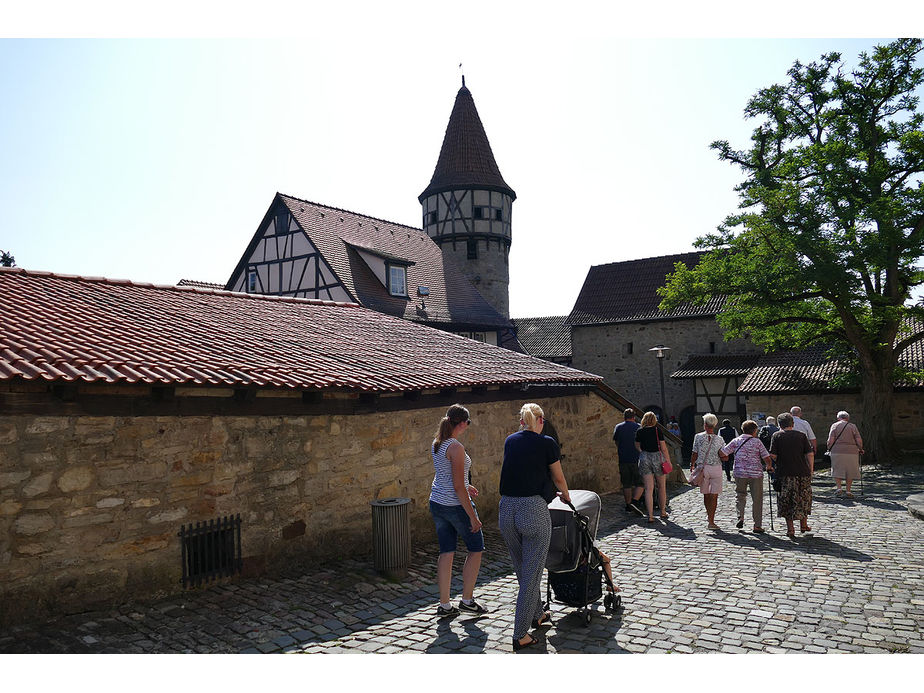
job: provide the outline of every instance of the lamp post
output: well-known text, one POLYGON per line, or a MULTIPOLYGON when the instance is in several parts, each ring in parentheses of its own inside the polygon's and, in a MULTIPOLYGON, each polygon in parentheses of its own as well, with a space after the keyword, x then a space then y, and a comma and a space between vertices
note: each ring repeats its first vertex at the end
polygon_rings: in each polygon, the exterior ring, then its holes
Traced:
POLYGON ((647 351, 651 352, 655 352, 655 355, 658 360, 660 377, 662 418, 664 418, 665 424, 667 419, 666 414, 666 408, 665 391, 663 365, 663 361, 666 351, 670 351, 670 347, 667 347, 662 344, 658 344, 647 351))

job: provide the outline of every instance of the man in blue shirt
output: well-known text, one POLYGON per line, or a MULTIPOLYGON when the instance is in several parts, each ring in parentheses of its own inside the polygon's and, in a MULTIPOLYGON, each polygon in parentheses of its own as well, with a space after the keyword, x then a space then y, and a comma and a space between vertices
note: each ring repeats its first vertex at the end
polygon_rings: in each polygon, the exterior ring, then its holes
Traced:
POLYGON ((635 445, 635 435, 640 426, 635 420, 635 413, 633 409, 629 408, 624 411, 624 421, 614 428, 613 439, 617 445, 619 464, 619 470, 627 511, 631 511, 633 505, 641 512, 645 512, 639 504, 644 491, 643 482, 638 467, 639 453, 635 445))

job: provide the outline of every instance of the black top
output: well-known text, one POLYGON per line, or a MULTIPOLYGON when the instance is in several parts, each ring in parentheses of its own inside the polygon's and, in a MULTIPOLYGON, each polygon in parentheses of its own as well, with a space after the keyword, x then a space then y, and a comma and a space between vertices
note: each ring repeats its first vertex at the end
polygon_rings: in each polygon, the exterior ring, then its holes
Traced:
POLYGON ((616 443, 618 447, 619 464, 637 464, 639 456, 635 444, 637 430, 640 428, 639 424, 633 420, 628 420, 617 425, 614 430, 613 439, 616 443))
POLYGON ((550 437, 528 430, 515 433, 507 437, 504 446, 504 455, 499 488, 500 494, 504 496, 523 497, 542 495, 543 485, 549 474, 548 467, 560 460, 560 450, 558 444, 550 437))
POLYGON ((779 431, 772 436, 771 440, 770 453, 777 456, 774 462, 775 471, 778 476, 797 477, 806 477, 811 476, 811 470, 805 454, 812 452, 812 448, 805 433, 792 429, 779 431))
POLYGON ((657 426, 645 426, 638 429, 635 434, 635 439, 641 446, 641 450, 647 452, 659 452, 657 426))
POLYGON ((722 437, 726 444, 730 442, 739 435, 738 434, 735 428, 731 426, 723 426, 718 430, 718 434, 722 437))

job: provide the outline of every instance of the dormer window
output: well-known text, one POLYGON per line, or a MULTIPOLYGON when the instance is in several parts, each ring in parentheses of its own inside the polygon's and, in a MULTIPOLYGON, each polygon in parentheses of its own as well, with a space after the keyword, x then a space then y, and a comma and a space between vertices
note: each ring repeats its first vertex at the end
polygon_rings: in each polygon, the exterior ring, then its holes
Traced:
POLYGON ((407 271, 406 267, 402 266, 387 264, 388 275, 388 290, 391 295, 405 297, 407 296, 407 271))

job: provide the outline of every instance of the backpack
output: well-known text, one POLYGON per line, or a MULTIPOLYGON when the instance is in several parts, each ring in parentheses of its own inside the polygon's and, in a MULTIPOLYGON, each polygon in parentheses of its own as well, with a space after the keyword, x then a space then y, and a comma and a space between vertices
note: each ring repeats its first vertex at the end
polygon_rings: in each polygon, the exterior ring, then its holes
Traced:
POLYGON ((777 431, 771 431, 770 426, 765 424, 760 430, 758 437, 768 451, 769 451, 771 442, 772 434, 777 431))

